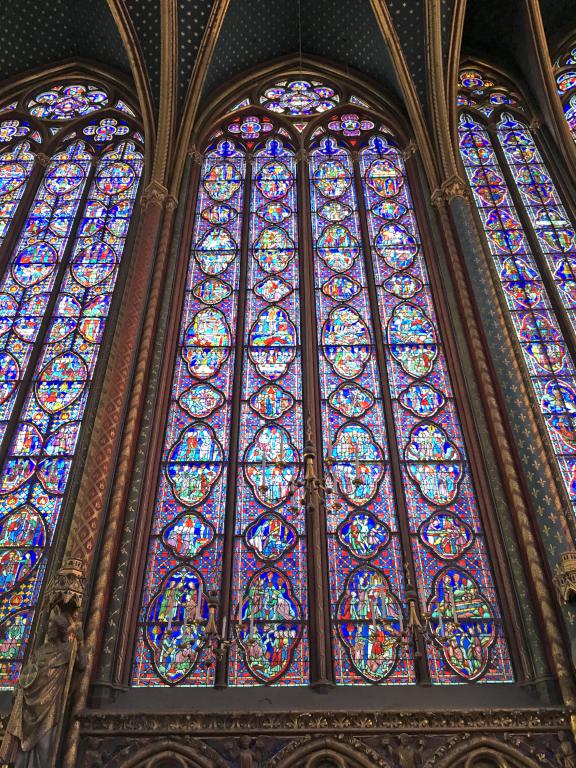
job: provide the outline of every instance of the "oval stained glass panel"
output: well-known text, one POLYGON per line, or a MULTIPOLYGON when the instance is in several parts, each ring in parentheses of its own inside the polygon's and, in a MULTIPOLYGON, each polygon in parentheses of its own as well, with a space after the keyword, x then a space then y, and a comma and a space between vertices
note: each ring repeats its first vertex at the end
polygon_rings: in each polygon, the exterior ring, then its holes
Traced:
POLYGON ((117 195, 126 191, 131 187, 135 180, 136 175, 132 167, 126 162, 117 161, 113 162, 105 163, 100 171, 96 174, 96 184, 100 192, 110 196, 117 195))
POLYGON ((16 162, 4 163, 0 166, 0 197, 14 192, 24 184, 27 178, 27 172, 25 167, 21 164, 16 162))
POLYGON ((57 413, 68 407, 78 398, 85 388, 88 375, 85 363, 78 355, 72 352, 66 352, 53 358, 41 371, 35 384, 35 393, 38 401, 45 410, 52 414, 57 413))
POLYGON ((377 570, 366 565, 353 571, 347 578, 338 605, 337 614, 339 636, 347 650, 350 661, 361 675, 372 682, 379 682, 389 676, 395 667, 399 651, 402 609, 398 600, 392 591, 386 576, 377 570))
POLYGON ((197 512, 187 512, 177 518, 164 529, 162 537, 164 542, 176 556, 183 558, 193 558, 213 541, 214 535, 214 529, 197 512))
POLYGON ((404 183, 404 179, 401 170, 394 165, 389 159, 378 159, 373 161, 366 173, 366 180, 368 185, 378 196, 387 198, 397 195, 404 183))
POLYGON ((256 186, 264 197, 273 200, 284 197, 291 187, 293 183, 293 178, 292 174, 284 163, 277 161, 272 161, 263 166, 260 171, 256 174, 256 186))
POLYGON ((181 407, 191 416, 196 419, 205 418, 211 414, 224 403, 225 399, 223 394, 210 384, 202 383, 197 383, 187 389, 179 396, 178 401, 181 407))
POLYGON ((405 452, 408 473, 419 489, 424 498, 435 505, 445 505, 453 502, 458 493, 458 487, 463 475, 463 471, 458 450, 441 427, 433 423, 424 423, 413 428, 405 452))
POLYGON ((301 608, 294 594, 292 584, 286 576, 273 567, 256 572, 249 582, 246 593, 242 596, 238 612, 240 621, 236 630, 238 641, 243 652, 245 663, 256 678, 263 682, 270 683, 279 678, 289 666, 300 639, 301 608))
POLYGON ((401 270, 405 269, 411 265, 418 251, 418 245, 413 237, 404 227, 398 224, 390 223, 385 224, 381 227, 375 240, 375 247, 378 254, 389 266, 396 270, 401 270))
POLYGON ((62 195, 70 193, 80 185, 84 178, 84 172, 81 166, 76 163, 70 162, 60 162, 54 163, 49 166, 44 180, 44 184, 47 190, 55 195, 62 195))
POLYGON ((203 210, 201 215, 205 220, 214 225, 223 225, 228 223, 237 216, 237 211, 232 208, 228 205, 222 204, 218 204, 203 210))
POLYGON ((282 301, 292 292, 293 288, 287 281, 280 277, 271 277, 257 283, 254 287, 254 293, 261 298, 270 303, 282 301))
POLYGON ((272 201, 260 207, 257 212, 259 216, 269 223, 274 224, 280 224, 292 216, 292 210, 286 205, 277 201, 272 201))
POLYGON ((166 466, 166 475, 172 487, 175 497, 182 503, 189 506, 194 506, 206 499, 221 472, 223 455, 221 447, 210 426, 202 423, 195 423, 185 429, 177 442, 170 450, 166 466))
POLYGON ((271 383, 263 386, 249 399, 250 407, 263 418, 271 420, 280 418, 291 409, 294 404, 295 400, 293 396, 277 385, 271 383))
POLYGON ((82 286, 88 288, 96 286, 103 282, 114 272, 116 265, 116 255, 112 247, 102 242, 98 242, 93 244, 76 254, 72 261, 71 270, 73 276, 82 286))
POLYGON ((344 275, 335 275, 322 285, 322 293, 336 301, 346 302, 349 301, 360 293, 362 289, 360 285, 354 280, 344 275))
POLYGON ((424 544, 433 551, 436 556, 446 560, 459 558, 473 543, 474 537, 469 525, 452 513, 441 511, 434 514, 420 526, 419 535, 424 544))
POLYGON ((280 559, 287 551, 293 547, 297 540, 297 534, 292 525, 273 513, 267 513, 262 515, 251 525, 246 528, 244 535, 247 544, 257 555, 261 560, 274 561, 280 559))
POLYGON ((199 654, 205 644, 205 625, 208 618, 208 607, 206 595, 206 586, 197 571, 189 567, 181 566, 169 572, 162 582, 159 590, 153 597, 148 607, 146 616, 145 637, 151 652, 152 662, 159 677, 168 684, 174 685, 185 679, 195 666, 199 654))
POLYGON ((184 343, 181 352, 191 374, 200 379, 207 379, 215 374, 229 354, 230 338, 230 332, 224 316, 219 310, 212 308, 206 308, 197 312, 185 332, 184 343))
POLYGON ((332 456, 334 460, 333 471, 341 491, 348 501, 355 506, 361 506, 369 503, 377 491, 380 482, 385 472, 382 462, 383 458, 383 452, 368 429, 361 424, 351 423, 343 426, 338 432, 334 443, 332 456))
POLYGON ((336 160, 328 160, 320 163, 313 176, 313 180, 314 184, 322 195, 329 198, 338 198, 342 196, 351 184, 352 180, 351 176, 349 172, 342 163, 336 160))
POLYGON ((240 187, 241 183, 241 177, 238 170, 234 164, 226 162, 216 163, 205 175, 203 181, 203 185, 207 193, 213 200, 221 202, 230 199, 240 187))
POLYGON ((336 410, 343 415, 349 418, 358 418, 362 416, 374 405, 375 399, 373 394, 366 389, 354 383, 348 382, 344 382, 333 392, 329 395, 329 404, 336 410))
POLYGON ((337 272, 344 272, 350 269, 353 265, 359 252, 358 244, 348 228, 339 224, 334 224, 326 227, 320 236, 317 241, 317 248, 318 254, 324 261, 328 267, 337 272))
POLYGON ((287 499, 291 490, 291 485, 297 478, 299 471, 297 464, 298 458, 298 452, 291 442, 289 434, 284 428, 272 423, 258 430, 253 441, 247 449, 244 458, 244 470, 248 481, 256 498, 267 507, 276 507, 287 499))
POLYGON ((296 336, 296 330, 286 311, 280 307, 273 305, 262 310, 250 330, 248 341, 249 345, 248 354, 261 376, 269 380, 275 380, 283 376, 295 356, 296 336))
POLYGON ((196 247, 195 252, 195 257, 199 264, 205 274, 213 276, 221 274, 225 271, 236 256, 237 248, 235 241, 227 229, 220 227, 215 227, 206 233, 196 247))
POLYGON ((350 206, 336 200, 324 204, 318 211, 318 214, 327 221, 337 223, 342 221, 352 213, 350 206))
POLYGON ((422 282, 408 273, 402 273, 393 275, 384 282, 384 289, 390 294, 402 299, 407 299, 412 297, 422 289, 422 282))
POLYGON ((25 288, 38 284, 51 275, 55 268, 58 260, 56 250, 47 243, 41 242, 32 245, 28 245, 21 249, 14 260, 11 266, 11 272, 16 282, 21 286, 25 288))
POLYGON ((207 279, 195 285, 192 292, 194 296, 206 305, 215 305, 219 303, 229 296, 232 292, 231 286, 216 278, 207 278, 207 279))
POLYGON ((396 306, 388 323, 388 338, 392 355, 398 362, 406 373, 417 378, 424 376, 432 370, 438 351, 434 326, 430 320, 418 306, 412 304, 404 303, 396 306))
POLYGON ((269 226, 262 231, 254 244, 253 249, 254 255, 263 271, 269 274, 278 274, 284 271, 295 255, 294 243, 285 230, 279 227, 269 226))
POLYGON ((348 306, 342 306, 332 310, 322 330, 322 341, 324 354, 338 375, 347 379, 353 379, 361 373, 370 357, 370 336, 367 326, 356 310, 348 306))

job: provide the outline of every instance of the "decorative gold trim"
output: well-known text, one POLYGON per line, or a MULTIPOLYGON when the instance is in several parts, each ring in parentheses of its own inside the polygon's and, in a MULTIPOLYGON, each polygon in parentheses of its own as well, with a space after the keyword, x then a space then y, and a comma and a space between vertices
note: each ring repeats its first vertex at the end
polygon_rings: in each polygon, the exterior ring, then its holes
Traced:
POLYGON ((132 20, 123 0, 107 0, 109 8, 123 43, 129 62, 138 100, 143 125, 145 142, 144 184, 150 176, 152 169, 152 160, 156 138, 155 131, 155 123, 152 97, 146 67, 132 20))
POLYGON ((301 733, 357 733, 363 735, 385 732, 423 732, 427 734, 467 730, 510 731, 556 731, 571 728, 571 712, 564 708, 534 709, 439 710, 435 711, 402 710, 335 712, 268 712, 194 713, 190 712, 154 713, 140 713, 89 711, 79 714, 79 722, 83 735, 135 734, 139 739, 149 735, 175 734, 214 735, 222 736, 241 733, 271 733, 277 736, 301 733))
POLYGON ((454 199, 458 197, 468 201, 471 199, 470 189, 468 183, 463 179, 459 175, 455 174, 442 183, 440 187, 432 192, 431 197, 432 204, 437 207, 443 203, 449 203, 454 199))
POLYGON ((170 153, 170 148, 175 146, 174 136, 178 87, 178 11, 177 0, 164 0, 160 3, 161 15, 161 57, 160 80, 160 95, 158 129, 152 173, 153 179, 161 183, 166 183, 171 160, 170 153))
POLYGON ((437 166, 435 162, 431 138, 428 131, 420 102, 413 82, 395 29, 385 0, 370 0, 383 37, 384 42, 389 51, 404 98, 405 103, 430 187, 436 188, 439 183, 437 166))
POLYGON ((146 210, 149 205, 156 205, 162 207, 168 195, 168 189, 158 181, 153 178, 144 190, 141 196, 140 202, 142 210, 146 210))
POLYGON ((576 602, 576 551, 570 551, 562 554, 561 559, 561 564, 554 578, 554 581, 561 603, 576 602))
POLYGON ((210 15, 199 48, 191 76, 182 114, 180 130, 174 141, 175 151, 173 168, 171 176, 170 189, 173 195, 178 195, 187 151, 190 141, 199 103, 203 89, 205 79, 229 4, 230 0, 214 0, 211 8, 210 15))
MULTIPOLYGON (((524 4, 528 13, 529 27, 532 33, 533 51, 528 52, 536 62, 545 96, 544 103, 541 105, 545 111, 544 118, 554 134, 559 149, 572 177, 576 176, 576 144, 573 139, 565 117, 561 100, 557 92, 556 81, 540 8, 539 0, 527 0, 524 4)), ((539 90, 534 87, 535 93, 539 90)))

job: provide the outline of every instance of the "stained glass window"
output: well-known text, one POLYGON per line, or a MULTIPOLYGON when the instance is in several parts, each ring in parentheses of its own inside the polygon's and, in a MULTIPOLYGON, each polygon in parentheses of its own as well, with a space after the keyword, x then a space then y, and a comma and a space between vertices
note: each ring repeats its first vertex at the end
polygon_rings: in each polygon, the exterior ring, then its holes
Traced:
POLYGON ((134 686, 307 685, 311 679, 319 646, 312 619, 320 600, 332 626, 330 674, 339 685, 493 682, 511 682, 513 674, 470 465, 402 158, 390 131, 351 94, 344 103, 340 88, 311 79, 279 81, 255 91, 261 98, 241 101, 209 138, 203 157, 186 282, 180 307, 180 330, 158 478, 132 674, 134 686), (217 626, 230 643, 230 652, 217 659, 207 641, 208 596, 218 604, 217 626), (317 473, 324 486, 316 508, 302 489, 313 465, 314 446, 318 447, 317 473), (409 624, 411 613, 420 616, 424 630, 417 648, 409 624), (320 126, 300 118, 327 111, 320 126))
POLYGON ((576 140, 576 41, 574 39, 567 47, 568 51, 559 56, 555 63, 555 74, 558 93, 560 97, 566 119, 575 142, 576 140))
POLYGON ((460 149, 490 250, 533 387, 534 393, 545 423, 567 493, 576 511, 576 371, 565 335, 576 330, 576 246, 573 226, 529 128, 506 104, 491 115, 490 121, 495 130, 495 141, 480 116, 467 111, 462 113, 459 125, 460 149))
MULTIPOLYGON (((143 153, 129 135, 138 126, 126 124, 122 143, 109 140, 103 151, 97 133, 84 130, 82 139, 68 138, 66 122, 108 106, 110 97, 108 90, 93 85, 59 84, 17 102, 11 120, 0 124, 0 139, 9 145, 0 154, 0 232, 9 248, 6 268, 0 279, 0 687, 12 687, 18 675, 32 624, 50 549, 60 517, 120 267, 143 164, 143 153), (41 166, 34 182, 31 173, 39 143, 47 154, 45 167, 41 166), (53 134, 45 120, 63 123, 53 134)), ((119 113, 108 109, 100 121, 120 125, 119 113)))

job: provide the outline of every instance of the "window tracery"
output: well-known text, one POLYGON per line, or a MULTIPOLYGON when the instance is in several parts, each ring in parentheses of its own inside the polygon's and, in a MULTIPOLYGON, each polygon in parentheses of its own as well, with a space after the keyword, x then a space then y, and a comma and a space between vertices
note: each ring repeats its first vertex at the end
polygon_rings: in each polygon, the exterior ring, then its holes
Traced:
POLYGON ((566 47, 565 52, 558 56, 554 65, 557 88, 563 107, 564 113, 567 122, 575 142, 576 140, 576 40, 573 39, 566 47))
MULTIPOLYGON (((535 397, 545 422, 550 440, 567 493, 574 507, 576 503, 576 436, 574 419, 576 412, 576 370, 570 349, 575 327, 576 292, 575 287, 576 248, 573 225, 525 118, 505 105, 491 112, 488 121, 468 106, 462 111, 459 124, 460 150, 489 247, 532 384, 535 397)), ((463 101, 467 99, 471 88, 463 75, 460 80, 463 101)), ((478 69, 477 80, 485 77, 478 69)))
POLYGON ((290 78, 262 88, 262 108, 254 97, 240 101, 207 143, 200 175, 192 241, 138 627, 132 681, 134 686, 215 685, 215 669, 206 646, 207 590, 220 590, 219 627, 233 641, 225 675, 229 685, 308 684, 315 645, 308 620, 319 598, 309 579, 322 555, 311 546, 310 530, 316 524, 327 555, 325 604, 331 616, 334 677, 339 684, 417 683, 423 674, 435 684, 514 679, 466 449, 401 153, 389 128, 342 89, 308 78, 318 98, 334 100, 325 113, 302 101, 287 102, 283 114, 267 106, 291 95, 290 78), (320 446, 327 498, 318 524, 295 492, 309 440, 320 446), (425 624, 424 661, 417 665, 407 626, 411 609, 425 624), (316 435, 307 416, 315 408, 320 416, 316 435))
POLYGON ((8 148, 0 151, 0 243, 5 266, 0 286, 0 687, 11 687, 17 679, 65 498, 118 275, 142 169, 143 157, 136 125, 125 109, 118 111, 113 89, 88 83, 54 83, 27 93, 3 109, 0 139, 8 148), (97 123, 124 129, 102 136, 97 123), (96 120, 83 117, 100 111, 96 120))

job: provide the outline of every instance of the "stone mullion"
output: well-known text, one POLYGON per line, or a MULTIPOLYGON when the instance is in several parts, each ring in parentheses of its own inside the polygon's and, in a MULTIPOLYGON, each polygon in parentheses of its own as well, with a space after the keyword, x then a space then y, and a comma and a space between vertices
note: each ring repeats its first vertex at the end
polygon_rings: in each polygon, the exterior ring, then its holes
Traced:
POLYGON ((78 746, 79 728, 76 716, 86 705, 94 663, 100 648, 102 627, 107 610, 123 525, 129 483, 135 459, 140 424, 145 403, 146 385, 152 359, 157 323, 168 258, 168 248, 173 228, 175 207, 170 197, 164 211, 167 191, 160 183, 153 180, 144 192, 142 199, 143 210, 136 242, 124 299, 112 345, 109 365, 77 500, 65 557, 87 573, 93 571, 95 546, 102 535, 102 545, 96 566, 86 629, 86 667, 81 675, 72 700, 70 722, 62 768, 74 768, 78 746), (103 511, 107 507, 106 522, 103 529, 103 511))

